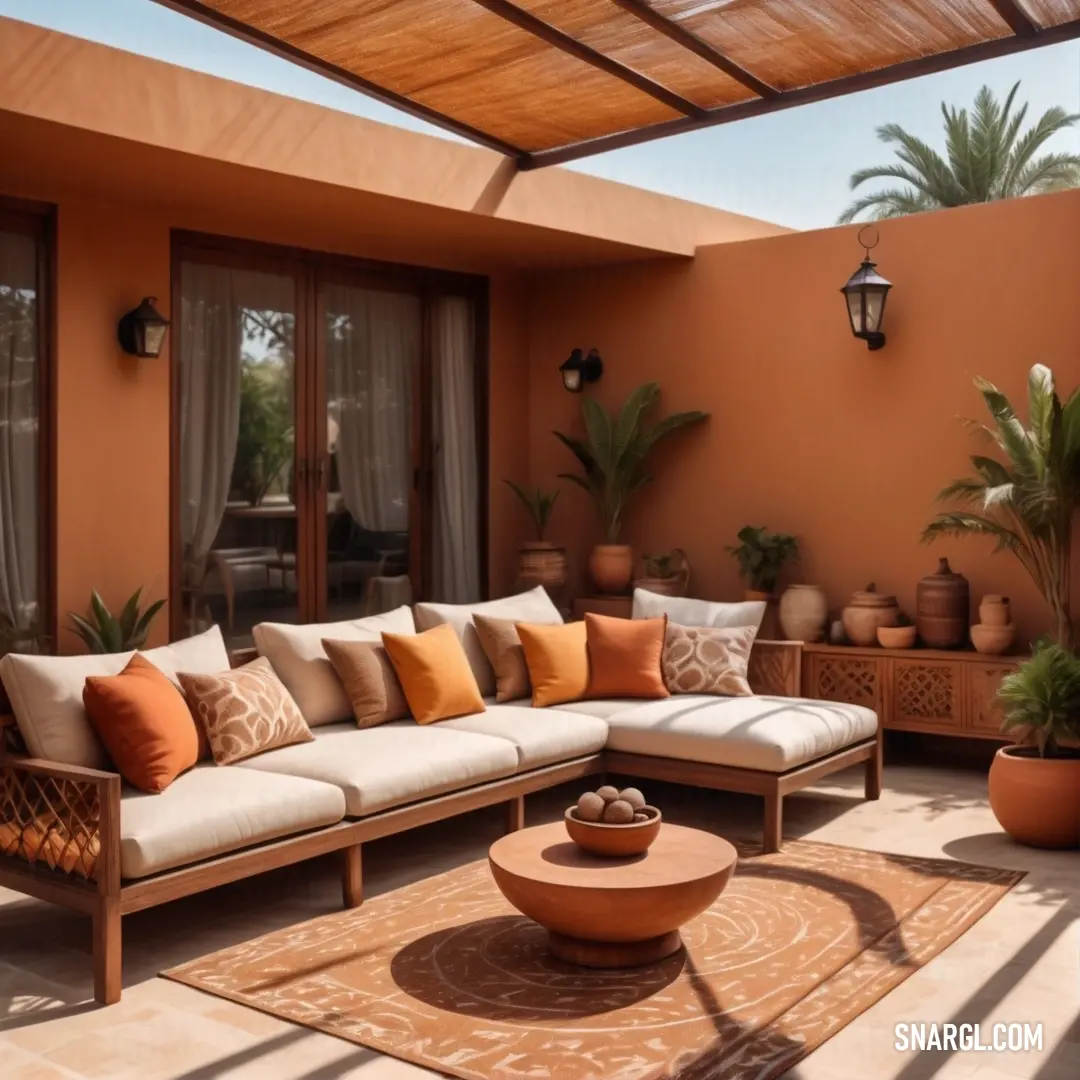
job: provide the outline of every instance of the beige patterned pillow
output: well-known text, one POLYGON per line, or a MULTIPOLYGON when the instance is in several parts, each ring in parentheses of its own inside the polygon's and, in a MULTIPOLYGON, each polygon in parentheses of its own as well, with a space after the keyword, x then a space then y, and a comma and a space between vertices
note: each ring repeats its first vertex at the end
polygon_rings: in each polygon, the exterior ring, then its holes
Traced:
POLYGON ((313 737, 296 704, 266 658, 259 658, 235 670, 213 675, 178 673, 178 678, 187 696, 191 710, 206 732, 216 765, 227 765, 275 748, 313 741, 313 737))
POLYGON ((687 694, 749 696, 753 693, 747 679, 749 656, 757 631, 755 626, 732 628, 690 628, 668 623, 662 661, 663 677, 668 690, 673 694, 687 694))

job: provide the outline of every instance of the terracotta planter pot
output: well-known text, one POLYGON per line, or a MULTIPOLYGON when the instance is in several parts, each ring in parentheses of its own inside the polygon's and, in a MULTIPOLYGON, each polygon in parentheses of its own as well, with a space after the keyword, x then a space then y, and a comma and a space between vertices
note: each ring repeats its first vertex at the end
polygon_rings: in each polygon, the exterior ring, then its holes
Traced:
POLYGON ((644 577, 633 579, 633 587, 643 589, 653 593, 674 597, 685 596, 685 590, 682 586, 682 579, 676 576, 666 578, 644 577))
POLYGON ((877 628, 881 626, 890 627, 896 626, 899 618, 899 607, 895 596, 877 593, 872 582, 865 590, 854 592, 851 602, 842 612, 842 624, 849 641, 856 646, 870 646, 878 644, 877 628))
POLYGON ((828 606, 824 593, 817 585, 791 585, 784 593, 779 603, 779 620, 786 640, 809 642, 823 641, 828 614, 828 606))
POLYGON ((1008 597, 997 595, 985 595, 980 603, 979 612, 981 625, 988 627, 1003 627, 1011 624, 1011 613, 1008 597))
POLYGON ((523 543, 519 549, 518 585, 525 588, 541 585, 550 590, 559 590, 567 581, 567 559, 565 549, 546 541, 532 541, 523 543))
POLYGON ((997 750, 989 775, 989 799, 991 807, 1001 827, 1018 842, 1041 848, 1074 848, 1080 845, 1080 757, 1063 759, 1043 759, 1027 748, 1011 746, 997 750))
POLYGON ((601 593, 618 594, 625 593, 633 575, 633 553, 630 545, 596 545, 589 559, 589 568, 594 582, 601 593))

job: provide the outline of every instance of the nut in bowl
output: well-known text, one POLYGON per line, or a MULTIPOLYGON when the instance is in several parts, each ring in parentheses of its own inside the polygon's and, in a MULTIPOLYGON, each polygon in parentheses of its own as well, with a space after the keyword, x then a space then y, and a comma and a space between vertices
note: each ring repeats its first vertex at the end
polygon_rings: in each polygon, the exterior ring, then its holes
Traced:
POLYGON ((641 792, 634 788, 628 788, 621 792, 610 786, 604 786, 594 793, 586 792, 574 806, 568 808, 565 813, 565 823, 569 836, 579 847, 596 855, 611 857, 625 857, 643 854, 658 836, 662 820, 660 812, 656 807, 647 805, 641 792))

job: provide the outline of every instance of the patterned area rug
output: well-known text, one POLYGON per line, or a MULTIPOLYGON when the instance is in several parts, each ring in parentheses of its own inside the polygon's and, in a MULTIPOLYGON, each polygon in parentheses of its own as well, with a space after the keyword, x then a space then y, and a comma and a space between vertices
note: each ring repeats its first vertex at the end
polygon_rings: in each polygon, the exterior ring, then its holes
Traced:
POLYGON ((935 859, 895 856, 805 841, 788 841, 782 853, 764 856, 742 846, 737 874, 713 907, 682 929, 687 951, 647 968, 610 972, 584 970, 558 961, 546 949, 545 932, 507 906, 483 860, 377 898, 356 910, 337 913, 227 949, 164 973, 188 985, 464 1080, 769 1080, 784 1072, 962 935, 1024 876, 1020 873, 935 859))

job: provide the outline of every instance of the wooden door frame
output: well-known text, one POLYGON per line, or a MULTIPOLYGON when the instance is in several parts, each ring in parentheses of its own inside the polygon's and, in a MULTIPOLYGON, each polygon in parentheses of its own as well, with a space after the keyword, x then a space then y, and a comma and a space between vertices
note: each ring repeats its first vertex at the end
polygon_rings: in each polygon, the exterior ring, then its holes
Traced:
POLYGON ((489 473, 489 279, 480 275, 377 260, 173 228, 171 235, 170 448, 170 637, 182 637, 185 615, 182 594, 183 555, 180 532, 180 404, 181 262, 201 258, 218 264, 275 272, 275 264, 294 274, 297 285, 294 398, 296 432, 294 462, 297 503, 297 548, 298 617, 302 621, 315 621, 326 612, 326 518, 310 510, 324 491, 329 469, 318 464, 326 459, 326 425, 309 427, 315 401, 325 401, 326 365, 319 363, 321 340, 321 280, 338 277, 358 286, 414 292, 421 297, 422 349, 418 435, 421 457, 412 489, 427 509, 420 515, 420 559, 416 569, 419 599, 428 593, 432 578, 431 507, 433 503, 430 374, 431 370, 429 318, 432 298, 437 295, 460 295, 473 301, 475 324, 475 388, 480 579, 484 598, 488 591, 489 473))
POLYGON ((39 555, 37 589, 42 628, 49 638, 54 653, 59 645, 60 623, 57 592, 58 562, 57 466, 56 377, 57 317, 57 244, 58 222, 57 206, 50 203, 0 195, 0 230, 32 236, 36 247, 37 356, 38 492, 37 520, 39 555))

